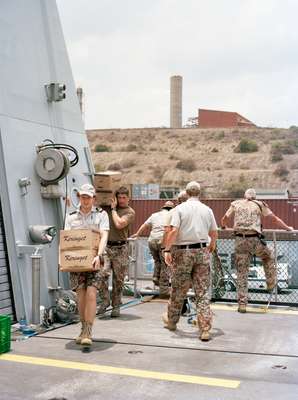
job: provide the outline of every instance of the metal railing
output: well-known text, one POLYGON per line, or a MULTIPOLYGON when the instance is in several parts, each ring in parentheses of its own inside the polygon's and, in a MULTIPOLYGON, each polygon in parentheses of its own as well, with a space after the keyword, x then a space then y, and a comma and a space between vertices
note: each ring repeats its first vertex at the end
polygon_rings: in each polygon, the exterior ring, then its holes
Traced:
MULTIPOLYGON (((298 306, 298 231, 264 230, 267 245, 272 251, 277 269, 277 285, 274 290, 271 300, 271 304, 281 304, 285 305, 298 306)), ((235 258, 234 235, 232 230, 220 230, 217 245, 217 253, 213 254, 212 261, 212 280, 211 295, 213 300, 218 301, 226 301, 237 302, 237 276, 235 262, 235 258)), ((130 240, 130 254, 129 285, 133 286, 133 290, 136 297, 140 293, 158 293, 158 288, 152 282, 154 263, 149 251, 146 237, 135 240, 130 240)), ((267 290, 264 270, 261 260, 254 256, 251 261, 248 278, 248 299, 250 303, 267 303, 270 295, 267 290)))

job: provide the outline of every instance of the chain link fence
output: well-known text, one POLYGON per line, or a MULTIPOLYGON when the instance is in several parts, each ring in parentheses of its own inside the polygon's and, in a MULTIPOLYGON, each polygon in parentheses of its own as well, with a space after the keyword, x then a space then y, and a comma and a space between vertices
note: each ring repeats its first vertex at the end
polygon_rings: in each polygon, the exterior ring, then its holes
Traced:
MULTIPOLYGON (((292 232, 273 230, 264 230, 267 245, 272 251, 277 269, 277 284, 272 298, 271 303, 298 306, 298 235, 297 231, 292 232)), ((236 301, 237 297, 237 276, 235 262, 234 237, 232 231, 220 231, 217 246, 217 254, 214 254, 212 260, 212 296, 214 300, 236 301)), ((267 303, 270 295, 267 290, 264 269, 261 261, 258 257, 252 256, 248 277, 248 298, 250 303, 267 303)))
MULTIPOLYGON (((267 245, 272 251, 277 269, 277 285, 271 298, 271 304, 280 304, 285 305, 298 306, 298 231, 290 232, 275 230, 264 230, 267 245)), ((237 276, 235 262, 234 240, 233 231, 229 230, 220 230, 217 245, 217 252, 212 255, 212 279, 211 296, 214 301, 237 301, 237 276)), ((136 296, 138 293, 147 294, 158 294, 158 287, 154 286, 152 279, 154 267, 154 262, 150 254, 146 237, 135 240, 130 240, 130 264, 128 280, 127 284, 136 296)), ((251 261, 248 278, 248 299, 250 303, 267 303, 271 294, 267 292, 265 275, 261 260, 254 256, 251 261)))

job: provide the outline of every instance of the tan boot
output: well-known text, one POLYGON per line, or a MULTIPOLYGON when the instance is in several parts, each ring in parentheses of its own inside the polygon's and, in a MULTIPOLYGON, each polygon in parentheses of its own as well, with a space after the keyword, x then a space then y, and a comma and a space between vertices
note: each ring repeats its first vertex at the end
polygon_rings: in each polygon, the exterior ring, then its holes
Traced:
POLYGON ((112 310, 111 315, 112 318, 116 318, 120 317, 120 308, 118 305, 116 308, 115 306, 112 310))
POLYGON ((209 331, 202 331, 200 337, 201 341, 209 341, 210 339, 210 335, 209 331))
POLYGON ((81 321, 81 331, 80 333, 75 339, 76 344, 81 344, 81 341, 84 334, 85 328, 85 321, 81 321))
POLYGON ((91 346, 92 344, 92 326, 93 324, 89 322, 85 322, 85 328, 81 341, 81 345, 86 346, 91 346))
POLYGON ((168 316, 167 313, 165 313, 162 315, 162 319, 164 323, 164 328, 165 328, 171 331, 175 331, 177 328, 175 323, 171 322, 168 320, 168 316))
POLYGON ((246 305, 244 304, 239 304, 238 308, 238 312, 241 313, 246 313, 246 305))

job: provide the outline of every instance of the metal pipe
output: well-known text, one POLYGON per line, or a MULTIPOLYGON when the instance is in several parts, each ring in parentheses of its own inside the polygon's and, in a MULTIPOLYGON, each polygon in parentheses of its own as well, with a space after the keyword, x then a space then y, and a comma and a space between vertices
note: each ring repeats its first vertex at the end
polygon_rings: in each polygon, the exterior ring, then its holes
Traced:
POLYGON ((134 297, 138 297, 137 282, 137 265, 138 247, 137 242, 135 242, 133 243, 134 253, 133 255, 134 259, 134 297))
POLYGON ((36 252, 35 253, 31 255, 32 269, 32 312, 31 323, 35 325, 40 325, 40 273, 41 259, 41 255, 36 252))
POLYGON ((274 259, 276 270, 276 277, 277 281, 274 290, 275 298, 275 302, 277 302, 278 288, 278 268, 277 251, 276 234, 275 230, 274 232, 273 230, 273 236, 274 254, 274 259))

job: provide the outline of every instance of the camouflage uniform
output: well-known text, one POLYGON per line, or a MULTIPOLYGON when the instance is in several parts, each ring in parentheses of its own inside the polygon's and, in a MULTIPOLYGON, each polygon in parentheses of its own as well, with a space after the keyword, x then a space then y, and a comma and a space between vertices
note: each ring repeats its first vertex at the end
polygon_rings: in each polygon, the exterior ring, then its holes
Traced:
POLYGON ((150 226, 151 230, 150 235, 148 239, 148 244, 150 252, 154 260, 154 270, 153 279, 154 283, 158 285, 160 289, 160 296, 169 296, 169 276, 168 269, 164 261, 164 258, 162 252, 162 243, 164 235, 164 230, 170 215, 171 215, 171 211, 164 207, 159 211, 154 213, 146 220, 144 224, 150 226))
POLYGON ((172 261, 171 282, 172 286, 167 316, 170 324, 176 325, 179 320, 184 300, 191 283, 195 292, 197 308, 197 317, 198 327, 201 333, 207 332, 211 329, 212 321, 212 315, 209 303, 210 271, 210 254, 207 245, 209 241, 209 232, 217 230, 217 225, 212 210, 201 202, 195 197, 190 197, 187 201, 177 206, 173 211, 171 225, 178 230, 176 243, 172 248, 172 261), (188 246, 198 246, 193 249, 188 246))
POLYGON ((153 277, 158 281, 158 285, 160 289, 160 296, 169 295, 169 273, 168 268, 164 261, 164 258, 162 253, 161 244, 160 240, 153 239, 148 241, 149 249, 152 256, 154 260, 154 272, 153 277))
POLYGON ((129 229, 135 218, 135 213, 133 209, 129 207, 121 208, 117 208, 118 216, 127 218, 128 224, 124 229, 117 229, 113 221, 111 209, 107 209, 110 225, 110 229, 108 243, 106 249, 108 260, 107 274, 106 279, 102 280, 98 290, 99 290, 99 297, 101 304, 100 309, 102 313, 110 305, 109 286, 109 276, 112 272, 112 305, 114 309, 121 305, 121 299, 125 276, 128 274, 129 260, 129 255, 127 239, 129 235, 129 229))
POLYGON ((258 200, 253 200, 243 199, 232 202, 230 207, 226 214, 227 218, 234 214, 234 230, 236 235, 235 242, 235 260, 237 272, 238 303, 242 305, 247 305, 248 285, 248 275, 251 259, 253 255, 260 257, 263 263, 267 283, 267 287, 271 288, 275 286, 277 281, 277 273, 273 255, 271 251, 266 244, 261 241, 259 237, 250 237, 249 235, 257 234, 261 234, 262 228, 261 221, 261 217, 271 215, 272 213, 267 204, 258 200), (237 236, 238 234, 247 235, 246 237, 237 236))
POLYGON ((128 244, 121 246, 107 246, 106 250, 108 257, 106 273, 106 278, 100 281, 99 292, 99 296, 106 309, 110 304, 110 300, 108 286, 109 281, 108 280, 110 274, 113 270, 112 281, 112 304, 113 308, 120 306, 121 302, 121 297, 124 284, 124 279, 128 272, 129 261, 128 252, 128 244))
POLYGON ((107 260, 105 256, 105 263, 103 268, 102 266, 99 270, 92 272, 70 273, 70 286, 71 290, 83 289, 87 289, 88 286, 93 286, 97 288, 99 290, 101 287, 103 282, 109 274, 107 270, 107 263, 106 265, 107 260))
POLYGON ((200 331, 208 331, 211 329, 212 321, 212 314, 209 302, 210 272, 210 254, 207 248, 199 249, 183 249, 179 250, 174 247, 172 253, 173 260, 172 283, 172 288, 170 301, 168 307, 168 317, 170 321, 176 324, 179 320, 183 304, 184 299, 190 286, 192 285, 196 295, 197 315, 197 320, 200 331))
POLYGON ((248 275, 251 258, 254 255, 261 258, 263 265, 266 278, 267 287, 271 288, 275 286, 277 282, 277 273, 276 268, 271 250, 267 246, 260 242, 258 237, 247 238, 236 237, 235 242, 235 259, 237 271, 237 279, 238 301, 239 304, 247 305, 248 283, 248 275))

